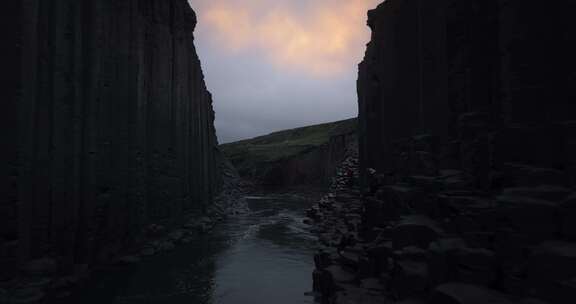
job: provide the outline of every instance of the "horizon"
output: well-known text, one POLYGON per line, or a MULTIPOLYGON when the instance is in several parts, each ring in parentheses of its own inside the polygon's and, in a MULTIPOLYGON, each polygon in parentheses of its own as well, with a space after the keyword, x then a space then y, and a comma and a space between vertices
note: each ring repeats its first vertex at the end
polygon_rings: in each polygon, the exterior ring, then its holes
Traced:
POLYGON ((354 118, 357 114, 356 84, 358 69, 370 37, 370 29, 366 26, 367 11, 377 6, 382 0, 324 0, 310 1, 218 0, 212 1, 188 0, 199 18, 195 33, 196 46, 205 74, 206 85, 214 97, 215 126, 220 144, 257 137, 278 131, 354 118))

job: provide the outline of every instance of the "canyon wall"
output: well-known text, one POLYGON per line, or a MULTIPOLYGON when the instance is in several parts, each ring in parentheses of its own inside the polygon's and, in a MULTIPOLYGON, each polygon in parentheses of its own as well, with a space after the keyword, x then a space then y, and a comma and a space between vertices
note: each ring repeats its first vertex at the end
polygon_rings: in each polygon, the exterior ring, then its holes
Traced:
POLYGON ((345 156, 351 153, 357 149, 357 140, 355 132, 351 132, 346 134, 335 134, 330 137, 327 143, 303 153, 283 160, 275 164, 270 164, 273 168, 265 171, 261 181, 264 186, 275 188, 282 187, 317 187, 324 188, 330 185, 332 179, 335 175, 337 166, 344 160, 345 156))
POLYGON ((570 1, 561 1, 549 6, 538 2, 494 0, 444 0, 440 1, 388 0, 369 12, 368 24, 372 30, 372 38, 359 69, 358 89, 361 162, 363 170, 370 167, 382 172, 403 175, 408 174, 406 162, 413 157, 431 157, 445 168, 462 168, 474 175, 479 183, 490 183, 487 170, 502 169, 503 164, 510 161, 555 168, 573 173, 573 122, 576 118, 575 92, 570 88, 576 77, 574 72, 575 32, 570 24, 569 12, 576 6, 570 1), (418 138, 422 141, 432 141, 433 154, 419 155, 407 152, 418 138), (485 155, 472 156, 474 145, 485 145, 485 155))
POLYGON ((336 171, 336 168, 348 153, 357 149, 356 123, 356 119, 348 119, 340 121, 280 131, 250 139, 220 145, 224 154, 238 170, 239 174, 245 179, 265 188, 298 187, 325 187, 329 185, 336 171))
POLYGON ((8 53, 3 57, 2 81, 8 85, 3 94, 2 126, 0 228, 0 277, 10 276, 25 262, 43 257, 56 261, 59 270, 65 272, 103 261, 140 240, 145 226, 152 223, 168 225, 178 222, 187 213, 203 213, 220 186, 215 157, 216 140, 211 95, 206 88, 199 60, 195 52, 193 32, 197 18, 186 0, 128 0, 124 1, 24 0, 8 2, 10 15, 3 18, 10 27, 3 26, 4 47, 8 53))
POLYGON ((377 277, 393 300, 417 298, 423 303, 527 303, 542 300, 546 303, 563 303, 576 301, 576 225, 576 94, 572 86, 576 83, 576 33, 571 14, 576 8, 574 1, 543 2, 514 0, 387 0, 368 13, 368 24, 372 31, 372 38, 359 69, 358 89, 359 103, 359 151, 364 194, 361 207, 362 221, 357 231, 363 241, 371 242, 354 269, 357 281, 367 277, 377 277))

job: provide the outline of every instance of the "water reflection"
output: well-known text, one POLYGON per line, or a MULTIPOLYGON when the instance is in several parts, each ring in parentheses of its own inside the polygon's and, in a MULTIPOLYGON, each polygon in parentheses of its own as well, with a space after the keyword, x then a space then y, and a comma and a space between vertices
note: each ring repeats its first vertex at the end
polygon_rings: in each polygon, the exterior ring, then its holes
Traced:
POLYGON ((229 220, 193 244, 182 245, 175 250, 149 259, 138 265, 104 272, 95 277, 86 291, 82 292, 83 296, 76 299, 77 303, 119 304, 168 303, 204 304, 313 303, 313 299, 307 297, 303 294, 312 288, 311 275, 313 267, 312 255, 316 240, 302 222, 308 202, 286 196, 272 196, 267 198, 255 197, 248 199, 250 212, 229 220))

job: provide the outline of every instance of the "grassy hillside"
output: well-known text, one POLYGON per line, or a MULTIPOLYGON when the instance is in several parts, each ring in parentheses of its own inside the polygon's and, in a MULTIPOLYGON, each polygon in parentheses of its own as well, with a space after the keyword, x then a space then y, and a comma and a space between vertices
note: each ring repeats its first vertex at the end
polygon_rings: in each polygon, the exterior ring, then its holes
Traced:
POLYGON ((220 147, 225 156, 235 165, 241 175, 246 175, 246 171, 262 167, 268 164, 296 157, 328 143, 331 137, 337 135, 354 133, 356 129, 356 118, 346 120, 280 131, 250 139, 235 142, 221 145, 220 147))

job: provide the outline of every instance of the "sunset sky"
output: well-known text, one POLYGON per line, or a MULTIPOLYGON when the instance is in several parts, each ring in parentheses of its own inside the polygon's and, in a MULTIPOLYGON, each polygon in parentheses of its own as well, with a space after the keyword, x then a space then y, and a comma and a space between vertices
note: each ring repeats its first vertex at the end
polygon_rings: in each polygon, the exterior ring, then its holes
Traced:
POLYGON ((357 65, 361 60, 371 32, 366 25, 366 13, 383 0, 189 0, 198 17, 198 23, 195 34, 197 47, 208 87, 213 95, 219 141, 223 143, 265 134, 278 130, 348 118, 357 115, 356 87, 357 65))

